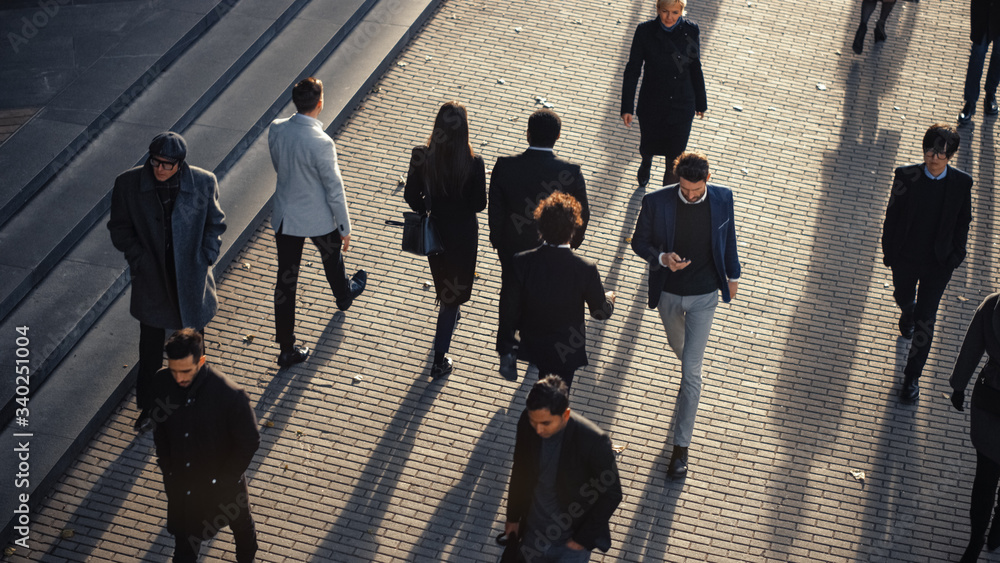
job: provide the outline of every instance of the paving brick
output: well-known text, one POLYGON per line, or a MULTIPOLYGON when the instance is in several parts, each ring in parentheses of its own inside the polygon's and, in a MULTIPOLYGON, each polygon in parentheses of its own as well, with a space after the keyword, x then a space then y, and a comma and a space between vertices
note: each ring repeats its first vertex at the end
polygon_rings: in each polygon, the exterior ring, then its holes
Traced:
MULTIPOLYGON (((500 554, 491 539, 501 526, 514 429, 533 371, 513 385, 498 378, 492 347, 500 272, 482 215, 477 284, 452 343, 457 370, 443 382, 428 379, 434 307, 426 261, 398 253, 398 232, 382 225, 405 209, 397 179, 405 174, 410 147, 425 140, 439 103, 457 97, 469 107, 473 145, 491 168, 497 156, 522 151, 525 122, 538 94, 554 102, 565 124, 556 152, 582 164, 593 200, 593 220, 581 253, 598 260, 609 286, 619 292, 619 309, 610 321, 590 324, 591 363, 574 388, 574 408, 601 423, 626 450, 620 459, 626 498, 613 519, 614 548, 592 561, 924 561, 957 559, 964 546, 974 453, 967 438, 968 415, 953 412, 942 395, 967 322, 1000 265, 994 234, 996 165, 991 120, 966 128, 956 164, 975 175, 976 195, 969 256, 945 294, 921 403, 911 408, 896 403, 902 350, 894 334, 896 313, 877 245, 893 167, 917 160, 922 132, 930 122, 952 119, 959 106, 967 33, 967 4, 954 0, 899 4, 889 19, 889 42, 858 57, 849 51, 858 2, 787 3, 691 1, 687 12, 701 27, 710 112, 695 123, 691 143, 712 158, 714 179, 734 188, 744 277, 737 300, 718 309, 706 363, 706 385, 692 452, 692 473, 683 484, 666 482, 667 434, 680 371, 654 311, 645 310, 645 268, 627 246, 642 194, 631 182, 638 164, 638 131, 624 128, 616 115, 622 68, 634 26, 654 13, 651 4, 445 1, 398 58, 350 119, 335 135, 355 224, 347 265, 369 269, 370 288, 347 314, 336 312, 315 251, 307 244, 299 294, 299 337, 316 350, 310 363, 276 372, 271 297, 276 260, 272 230, 262 223, 234 264, 219 280, 220 312, 208 329, 213 362, 246 388, 261 420, 271 421, 250 472, 264 561, 492 561, 500 554), (929 51, 943 72, 925 72, 929 51), (867 472, 864 485, 849 475, 851 468, 867 472)), ((32 552, 12 560, 166 560, 165 501, 149 438, 133 439, 134 402, 126 400, 53 491, 34 523, 32 552), (56 539, 65 527, 75 528, 74 541, 56 539)), ((203 554, 213 559, 232 560, 232 535, 224 531, 203 554)))

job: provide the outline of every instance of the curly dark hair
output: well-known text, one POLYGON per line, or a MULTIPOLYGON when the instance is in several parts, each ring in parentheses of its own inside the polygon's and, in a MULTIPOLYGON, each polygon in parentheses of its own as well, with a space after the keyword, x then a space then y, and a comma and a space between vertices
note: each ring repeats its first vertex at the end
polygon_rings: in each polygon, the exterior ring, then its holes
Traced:
POLYGON ((540 202, 533 215, 536 221, 539 233, 545 242, 556 245, 569 243, 576 229, 583 226, 581 204, 573 197, 560 191, 555 191, 540 202))

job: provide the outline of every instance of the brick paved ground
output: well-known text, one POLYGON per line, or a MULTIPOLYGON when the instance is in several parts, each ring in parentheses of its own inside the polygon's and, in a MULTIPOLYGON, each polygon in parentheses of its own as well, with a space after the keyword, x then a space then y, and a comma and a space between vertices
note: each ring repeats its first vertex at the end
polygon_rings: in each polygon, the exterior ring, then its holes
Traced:
MULTIPOLYGON (((921 132, 934 120, 952 121, 959 110, 967 40, 967 3, 951 0, 898 3, 885 46, 856 57, 849 51, 859 2, 691 1, 690 16, 701 25, 710 112, 695 125, 692 142, 714 161, 713 179, 734 187, 744 276, 736 302, 719 308, 707 356, 707 379, 692 452, 692 473, 684 484, 665 482, 666 438, 680 366, 666 350, 656 313, 644 309, 644 266, 626 246, 643 192, 633 187, 639 131, 624 129, 617 118, 620 77, 633 27, 654 13, 650 1, 491 2, 447 0, 336 137, 355 221, 348 267, 365 266, 372 276, 368 292, 347 314, 337 314, 314 253, 308 256, 299 304, 300 337, 317 351, 306 365, 276 374, 271 311, 273 235, 265 224, 220 283, 222 310, 208 330, 213 361, 248 389, 264 427, 262 446, 250 469, 264 561, 495 561, 499 551, 489 544, 500 528, 514 427, 528 385, 499 379, 492 344, 499 266, 481 231, 480 280, 454 339, 455 372, 444 382, 427 377, 434 310, 426 263, 396 251, 398 232, 382 225, 405 209, 397 179, 404 174, 410 148, 427 137, 437 105, 452 97, 464 100, 470 109, 474 144, 488 161, 522 149, 526 118, 543 95, 565 119, 557 153, 583 163, 595 212, 582 253, 599 260, 608 286, 620 294, 614 318, 591 326, 591 363, 574 385, 574 407, 609 430, 626 450, 619 462, 627 496, 613 520, 614 548, 593 561, 955 561, 967 539, 967 507, 974 461, 966 415, 948 408, 946 379, 971 312, 993 286, 998 258, 994 225, 995 120, 975 119, 954 162, 977 178, 969 259, 957 272, 941 305, 939 328, 919 406, 899 406, 895 398, 906 343, 894 336, 896 314, 877 242, 893 167, 919 159, 921 132), (850 470, 865 471, 864 483, 852 479, 850 470)), ((131 400, 123 404, 60 483, 32 529, 33 551, 12 560, 166 561, 171 548, 164 526, 165 503, 149 437, 134 440, 129 425, 135 413, 131 400)), ((210 558, 232 561, 231 535, 227 531, 211 544, 210 558)))

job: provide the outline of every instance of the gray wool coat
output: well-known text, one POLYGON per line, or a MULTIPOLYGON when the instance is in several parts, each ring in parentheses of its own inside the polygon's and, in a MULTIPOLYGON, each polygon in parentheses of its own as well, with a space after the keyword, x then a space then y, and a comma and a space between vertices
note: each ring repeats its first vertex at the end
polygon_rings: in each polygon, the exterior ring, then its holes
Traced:
POLYGON ((986 298, 977 310, 970 324, 949 383, 954 390, 963 393, 976 370, 985 351, 989 359, 980 371, 975 383, 970 403, 971 439, 975 449, 995 462, 1000 463, 1000 391, 986 382, 1000 381, 1000 297, 1000 293, 994 293, 986 298))
POLYGON ((122 173, 116 179, 112 195, 111 212, 108 227, 114 247, 123 252, 130 268, 132 287, 130 313, 142 323, 159 328, 204 328, 217 312, 216 291, 212 268, 219 255, 222 235, 226 228, 224 214, 219 205, 219 189, 215 174, 182 162, 180 171, 180 190, 172 213, 174 253, 176 280, 167 280, 162 206, 155 191, 152 170, 147 163, 122 173), (176 284, 178 302, 174 303, 168 287, 170 283, 176 284))

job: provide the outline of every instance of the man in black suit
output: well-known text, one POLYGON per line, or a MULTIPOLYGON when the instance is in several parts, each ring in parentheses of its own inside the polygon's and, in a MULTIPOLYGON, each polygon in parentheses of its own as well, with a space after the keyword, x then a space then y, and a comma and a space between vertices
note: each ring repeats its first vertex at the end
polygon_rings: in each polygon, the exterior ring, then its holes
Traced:
POLYGON ((537 382, 526 397, 526 408, 518 422, 512 470, 508 492, 505 535, 517 534, 522 538, 521 551, 526 561, 562 562, 586 562, 595 547, 606 553, 611 545, 609 521, 622 499, 621 486, 610 437, 586 418, 570 410, 567 388, 558 376, 552 375, 537 382))
POLYGON ((505 286, 506 297, 501 299, 501 325, 520 330, 519 357, 537 365, 540 379, 550 374, 560 375, 567 387, 571 386, 575 370, 588 364, 586 352, 586 338, 583 306, 587 305, 593 318, 600 320, 608 319, 613 312, 614 292, 605 292, 595 262, 578 255, 570 248, 575 231, 582 226, 581 205, 572 196, 556 191, 540 202, 533 216, 544 242, 541 246, 515 255, 508 267, 510 273, 505 286))
POLYGON ((913 339, 906 364, 900 397, 903 402, 912 403, 919 395, 918 380, 928 357, 939 303, 953 272, 964 261, 971 216, 971 176, 947 164, 959 148, 960 136, 951 125, 934 123, 927 131, 923 139, 924 162, 897 168, 884 222, 882 241, 884 264, 892 270, 895 301, 902 311, 898 324, 901 336, 913 339))
MULTIPOLYGON (((530 148, 520 155, 498 158, 491 175, 488 208, 491 244, 496 250, 502 266, 501 309, 505 298, 505 287, 511 260, 516 253, 537 247, 540 242, 533 214, 540 201, 554 192, 559 191, 573 196, 581 205, 582 226, 577 229, 571 242, 572 249, 582 245, 587 224, 590 216, 585 183, 580 166, 556 157, 553 148, 561 133, 561 120, 553 111, 544 109, 534 112, 529 118, 526 136, 530 148)), ((501 373, 510 380, 516 379, 516 348, 515 329, 504 324, 501 318, 498 329, 496 349, 501 358, 501 373)))

